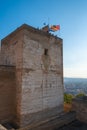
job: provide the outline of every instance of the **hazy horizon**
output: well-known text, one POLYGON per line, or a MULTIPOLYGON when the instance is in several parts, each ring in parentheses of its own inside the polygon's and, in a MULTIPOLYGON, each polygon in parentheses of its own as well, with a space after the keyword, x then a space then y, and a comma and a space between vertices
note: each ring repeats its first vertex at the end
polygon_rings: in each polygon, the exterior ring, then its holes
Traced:
POLYGON ((75 77, 64 77, 62 78, 74 79, 87 79, 87 78, 83 78, 75 77))

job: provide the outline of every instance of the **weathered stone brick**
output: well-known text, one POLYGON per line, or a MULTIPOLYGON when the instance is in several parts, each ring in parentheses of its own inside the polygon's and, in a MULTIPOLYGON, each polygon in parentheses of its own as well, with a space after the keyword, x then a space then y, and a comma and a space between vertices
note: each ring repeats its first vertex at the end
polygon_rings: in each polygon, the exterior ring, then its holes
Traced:
POLYGON ((2 40, 1 56, 1 60, 0 64, 8 66, 15 66, 16 70, 15 71, 16 80, 15 81, 15 90, 16 88, 15 95, 15 100, 16 104, 15 109, 16 109, 15 114, 15 118, 14 122, 21 127, 29 124, 34 123, 33 124, 42 120, 44 120, 53 116, 57 115, 63 111, 63 64, 62 43, 62 39, 61 39, 50 34, 34 28, 27 25, 22 25, 22 26, 3 39, 2 40))

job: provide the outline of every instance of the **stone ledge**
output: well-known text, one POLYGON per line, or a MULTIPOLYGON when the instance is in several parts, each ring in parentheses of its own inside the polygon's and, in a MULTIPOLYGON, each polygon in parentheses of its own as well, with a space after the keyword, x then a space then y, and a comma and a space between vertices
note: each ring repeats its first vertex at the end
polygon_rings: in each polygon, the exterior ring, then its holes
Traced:
POLYGON ((36 124, 33 126, 33 124, 25 127, 25 128, 16 129, 19 130, 52 130, 58 128, 62 126, 70 123, 76 119, 76 113, 74 112, 68 112, 70 113, 65 113, 60 115, 60 116, 51 117, 51 118, 36 124))

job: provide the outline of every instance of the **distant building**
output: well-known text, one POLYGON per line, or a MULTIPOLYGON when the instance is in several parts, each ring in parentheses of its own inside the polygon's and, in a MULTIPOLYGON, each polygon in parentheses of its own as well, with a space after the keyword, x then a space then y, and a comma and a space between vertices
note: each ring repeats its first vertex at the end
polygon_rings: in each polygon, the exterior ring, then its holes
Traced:
POLYGON ((0 65, 0 123, 7 122, 12 122, 16 124, 20 127, 24 127, 24 126, 37 123, 41 121, 57 115, 62 112, 63 112, 63 94, 64 90, 63 85, 63 68, 62 39, 54 36, 48 33, 41 30, 36 29, 28 25, 24 24, 13 32, 3 39, 1 40, 1 44, 0 65))

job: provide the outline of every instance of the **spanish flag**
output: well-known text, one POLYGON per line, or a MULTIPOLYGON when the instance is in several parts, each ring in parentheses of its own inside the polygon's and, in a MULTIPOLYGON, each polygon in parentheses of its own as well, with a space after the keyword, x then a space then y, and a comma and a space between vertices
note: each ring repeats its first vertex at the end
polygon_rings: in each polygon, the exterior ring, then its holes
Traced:
POLYGON ((60 25, 53 25, 50 27, 50 31, 54 31, 53 32, 60 30, 60 25))

